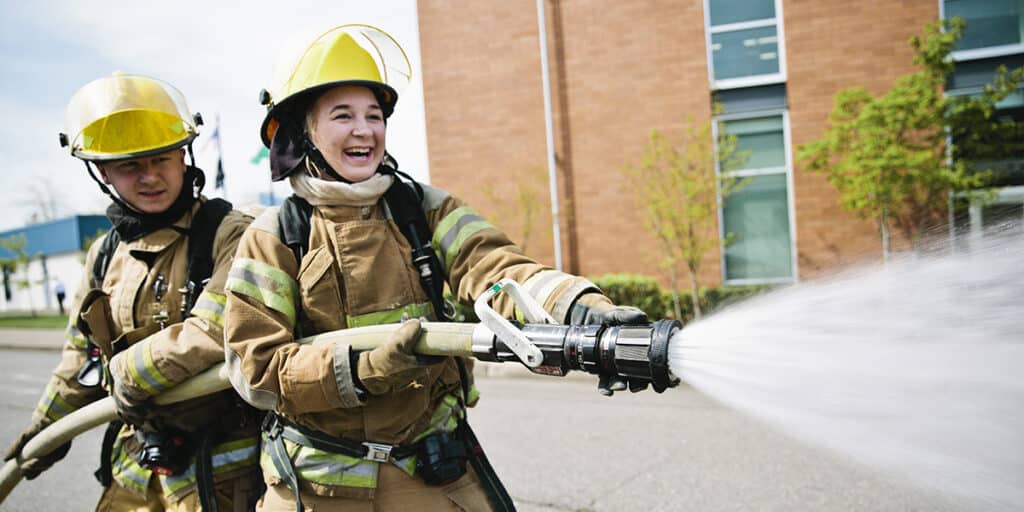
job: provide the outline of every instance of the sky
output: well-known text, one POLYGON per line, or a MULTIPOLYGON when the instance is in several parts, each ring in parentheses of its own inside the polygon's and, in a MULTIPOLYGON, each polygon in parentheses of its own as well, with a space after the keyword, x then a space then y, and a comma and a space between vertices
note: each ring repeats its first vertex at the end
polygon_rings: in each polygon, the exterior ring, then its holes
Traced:
MULTIPOLYGON (((429 182, 416 0, 242 1, 178 0, 174 2, 99 0, 84 2, 68 0, 31 2, 0 0, 0 115, 0 159, 6 171, 0 174, 0 190, 8 191, 0 204, 0 231, 20 227, 39 208, 40 198, 54 197, 58 215, 102 213, 109 201, 87 175, 84 164, 58 145, 58 133, 64 131, 64 111, 71 96, 86 83, 117 71, 161 78, 183 91, 191 111, 201 113, 205 121, 195 145, 197 164, 207 172, 208 184, 204 192, 207 196, 226 196, 212 186, 218 157, 213 144, 206 144, 219 116, 227 199, 238 205, 252 204, 271 187, 267 159, 256 166, 249 162, 262 146, 258 134, 265 110, 257 100, 260 89, 275 90, 274 80, 315 37, 335 26, 350 23, 372 24, 391 34, 402 45, 412 63, 413 81, 400 95, 394 116, 389 121, 387 147, 408 174, 429 182)), ((289 193, 286 183, 273 186, 277 197, 289 193)))

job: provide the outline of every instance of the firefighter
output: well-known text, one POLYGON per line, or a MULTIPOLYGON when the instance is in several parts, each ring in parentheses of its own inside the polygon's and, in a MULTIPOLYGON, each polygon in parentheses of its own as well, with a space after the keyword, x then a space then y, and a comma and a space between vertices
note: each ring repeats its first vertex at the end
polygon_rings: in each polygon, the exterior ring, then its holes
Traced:
POLYGON ((223 361, 222 324, 225 279, 239 238, 252 218, 233 210, 227 201, 202 197, 204 173, 194 165, 191 146, 202 120, 190 114, 183 95, 168 83, 153 78, 116 73, 85 85, 69 101, 62 143, 85 164, 90 176, 112 200, 106 212, 114 228, 89 248, 83 279, 73 300, 62 357, 26 429, 6 452, 5 460, 18 457, 25 478, 33 479, 67 453, 71 442, 42 457, 20 461, 24 444, 49 424, 110 393, 123 421, 111 423, 105 436, 100 470, 95 474, 105 487, 97 511, 250 510, 263 489, 258 467, 259 417, 232 390, 170 406, 153 406, 149 398, 223 361))
MULTIPOLYGON (((450 320, 451 312, 440 293, 446 281, 454 300, 468 304, 502 277, 520 281, 558 322, 646 322, 646 314, 634 308, 616 307, 588 280, 545 267, 528 257, 501 232, 458 199, 441 190, 416 183, 401 172, 386 148, 387 121, 396 106, 397 91, 410 76, 410 64, 398 43, 382 30, 363 25, 344 25, 324 33, 308 47, 278 91, 260 93, 268 109, 260 134, 270 153, 272 180, 288 179, 295 194, 279 208, 265 210, 244 233, 228 278, 225 335, 227 365, 234 388, 254 406, 270 411, 264 429, 262 466, 268 489, 257 509, 264 511, 318 510, 511 510, 515 507, 481 453, 465 420, 465 409, 479 398, 471 382, 471 361, 453 357, 426 359, 411 353, 421 331, 419 319, 450 320), (309 345, 296 343, 296 338, 345 328, 397 322, 402 324, 382 347, 358 353, 345 344, 309 345)), ((516 315, 511 304, 503 298, 495 306, 507 318, 516 315)), ((626 383, 601 380, 606 393, 626 387, 626 383)))

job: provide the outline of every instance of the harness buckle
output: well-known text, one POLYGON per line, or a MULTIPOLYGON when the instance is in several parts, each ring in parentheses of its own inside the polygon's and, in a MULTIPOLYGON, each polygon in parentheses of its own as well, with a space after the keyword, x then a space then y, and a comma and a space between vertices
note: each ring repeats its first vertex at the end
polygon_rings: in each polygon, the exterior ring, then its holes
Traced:
POLYGON ((261 430, 266 433, 269 440, 275 440, 280 437, 283 431, 283 428, 279 421, 277 415, 271 412, 266 414, 263 419, 261 427, 261 430))
POLYGON ((366 460, 383 463, 389 461, 394 446, 385 444, 366 442, 361 443, 367 447, 367 453, 362 457, 366 460))

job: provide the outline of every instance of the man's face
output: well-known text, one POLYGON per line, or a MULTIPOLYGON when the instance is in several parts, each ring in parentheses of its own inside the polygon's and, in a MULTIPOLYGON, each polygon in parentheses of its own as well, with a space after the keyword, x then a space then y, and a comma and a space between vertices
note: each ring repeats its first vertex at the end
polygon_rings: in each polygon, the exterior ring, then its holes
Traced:
POLYGON ((311 107, 310 120, 311 140, 320 151, 329 165, 341 176, 354 183, 364 181, 373 175, 384 156, 386 128, 382 109, 370 89, 360 86, 338 86, 323 94, 311 107))
POLYGON ((104 182, 112 186, 121 199, 138 212, 149 214, 161 213, 170 208, 182 190, 186 167, 184 161, 184 149, 180 148, 150 156, 112 161, 97 165, 104 182))

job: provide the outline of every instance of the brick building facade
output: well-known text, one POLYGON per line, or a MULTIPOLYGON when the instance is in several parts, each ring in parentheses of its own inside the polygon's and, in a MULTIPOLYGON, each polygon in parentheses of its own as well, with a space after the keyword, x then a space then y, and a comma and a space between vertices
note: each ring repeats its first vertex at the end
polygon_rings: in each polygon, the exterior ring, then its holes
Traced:
MULTIPOLYGON (((726 106, 718 126, 736 134, 742 146, 754 150, 749 165, 739 172, 753 181, 720 215, 721 229, 739 233, 738 242, 725 251, 707 255, 700 277, 703 284, 781 282, 810 277, 851 262, 880 258, 881 248, 875 226, 840 209, 836 191, 819 175, 800 172, 794 148, 821 136, 837 90, 859 84, 876 94, 888 89, 898 77, 914 70, 908 39, 964 0, 863 1, 817 0, 654 0, 647 2, 616 2, 593 0, 547 0, 545 4, 554 133, 559 188, 563 266, 569 271, 591 276, 611 272, 642 273, 662 278, 656 241, 645 229, 629 183, 619 171, 625 163, 637 159, 652 129, 678 134, 688 120, 710 121, 712 93, 726 106)), ((528 252, 546 262, 554 262, 546 166, 546 138, 537 13, 534 1, 476 2, 461 0, 420 0, 418 8, 431 181, 459 195, 512 234, 519 232, 522 216, 499 207, 486 183, 511 197, 519 186, 529 189, 540 204, 539 216, 533 221, 528 252)))

